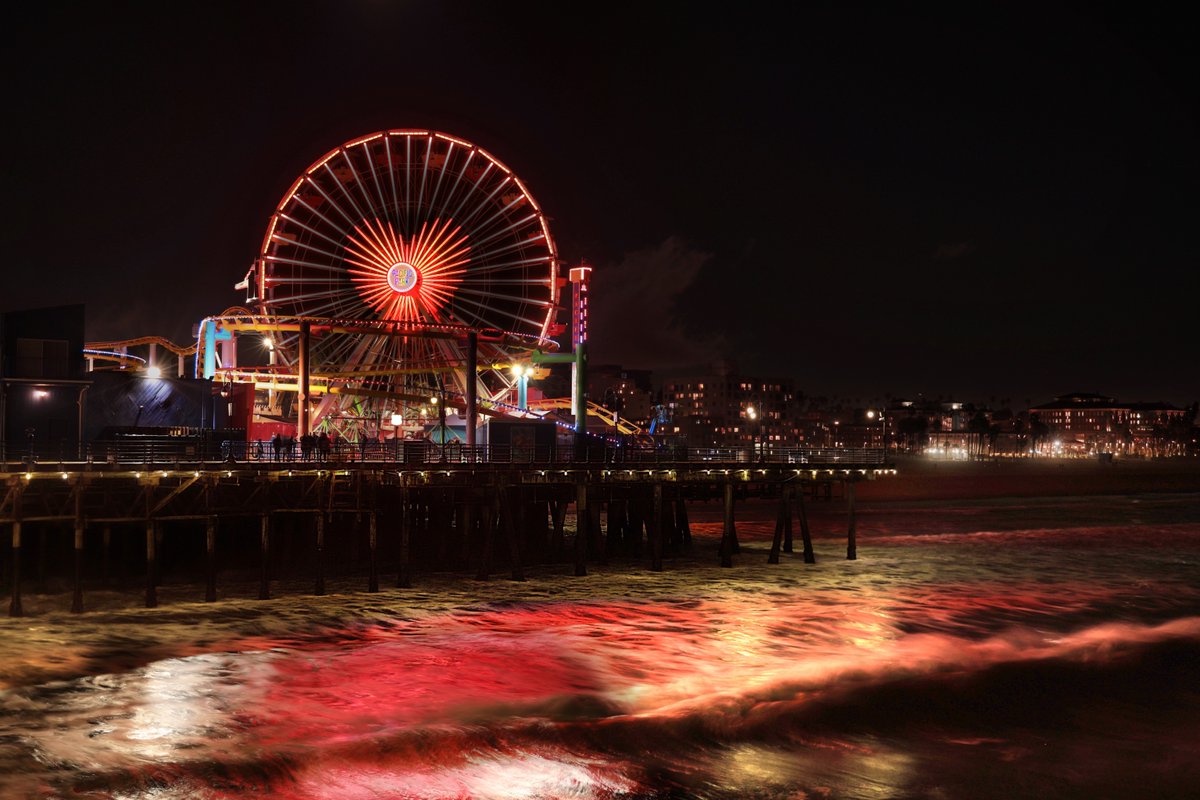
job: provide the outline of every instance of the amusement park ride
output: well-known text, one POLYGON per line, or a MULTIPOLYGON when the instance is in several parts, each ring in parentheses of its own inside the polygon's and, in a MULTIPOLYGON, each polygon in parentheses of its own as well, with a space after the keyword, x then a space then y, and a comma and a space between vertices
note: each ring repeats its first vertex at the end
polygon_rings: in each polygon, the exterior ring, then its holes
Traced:
POLYGON ((160 370, 157 351, 160 347, 177 356, 180 376, 187 358, 193 356, 195 377, 211 379, 233 409, 232 425, 245 428, 248 440, 265 440, 276 434, 301 436, 319 429, 352 441, 387 437, 453 439, 475 446, 480 417, 542 418, 582 436, 589 414, 617 433, 642 434, 641 428, 586 400, 588 265, 564 269, 543 211, 518 176, 485 149, 441 132, 404 129, 383 131, 349 141, 319 158, 289 188, 270 219, 258 256, 236 288, 245 292, 244 302, 196 325, 196 343, 183 347, 157 337, 88 344, 84 355, 113 369, 160 370), (528 381, 556 363, 572 366, 571 397, 528 400, 528 381), (571 352, 556 352, 566 327, 558 321, 567 284, 571 284, 571 352), (149 347, 146 359, 129 354, 134 347, 149 347))

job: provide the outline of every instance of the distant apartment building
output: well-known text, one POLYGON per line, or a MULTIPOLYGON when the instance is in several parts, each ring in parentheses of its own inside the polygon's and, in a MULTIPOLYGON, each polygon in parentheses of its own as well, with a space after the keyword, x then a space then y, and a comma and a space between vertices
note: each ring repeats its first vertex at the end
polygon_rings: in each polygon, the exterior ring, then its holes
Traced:
POLYGON ((651 370, 629 369, 616 365, 596 365, 588 368, 588 395, 590 400, 618 413, 621 417, 644 427, 648 425, 653 414, 654 396, 652 385, 652 374, 651 370))
POLYGON ((670 414, 668 432, 685 436, 691 446, 733 446, 760 447, 765 451, 804 444, 797 393, 793 380, 775 377, 760 377, 715 371, 709 375, 671 379, 664 385, 662 399, 670 414))
POLYGON ((1045 437, 1047 446, 1079 452, 1108 452, 1145 455, 1171 455, 1176 448, 1182 453, 1187 431, 1192 422, 1187 411, 1166 403, 1124 402, 1100 394, 1074 393, 1058 397, 1052 402, 1031 407, 1028 412, 1031 423, 1038 422, 1048 430, 1045 437))

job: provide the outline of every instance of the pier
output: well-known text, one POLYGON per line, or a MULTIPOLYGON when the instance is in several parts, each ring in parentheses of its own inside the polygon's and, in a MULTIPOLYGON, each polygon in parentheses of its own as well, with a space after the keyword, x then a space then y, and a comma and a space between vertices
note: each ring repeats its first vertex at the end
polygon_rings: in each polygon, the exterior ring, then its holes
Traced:
POLYGON ((84 574, 108 573, 117 533, 127 549, 131 539, 144 544, 145 607, 155 608, 164 556, 203 566, 203 600, 217 600, 219 541, 245 564, 258 561, 260 599, 270 599, 278 548, 304 543, 314 595, 323 595, 329 565, 368 566, 364 590, 375 593, 385 581, 402 588, 411 585, 414 569, 452 570, 482 581, 502 573, 519 582, 528 564, 569 563, 575 576, 586 576, 588 565, 616 557, 642 559, 649 570, 662 571, 665 558, 692 544, 686 502, 710 498, 723 502, 723 532, 714 558, 729 568, 738 549, 735 508, 739 498, 777 498, 779 506, 768 564, 793 551, 793 521, 797 522, 804 561, 814 562, 804 500, 845 498, 847 509, 847 558, 856 559, 855 483, 893 474, 882 450, 801 448, 765 454, 734 448, 505 447, 445 448, 428 443, 336 449, 325 461, 288 452, 266 456, 255 445, 210 455, 182 442, 119 451, 76 453, 73 460, 47 461, 31 457, 0 463, 0 525, 12 534, 2 564, 9 583, 9 615, 21 616, 23 575, 32 571, 40 585, 50 570, 71 575, 73 612, 85 611, 84 574), (50 551, 70 557, 48 563, 50 551))

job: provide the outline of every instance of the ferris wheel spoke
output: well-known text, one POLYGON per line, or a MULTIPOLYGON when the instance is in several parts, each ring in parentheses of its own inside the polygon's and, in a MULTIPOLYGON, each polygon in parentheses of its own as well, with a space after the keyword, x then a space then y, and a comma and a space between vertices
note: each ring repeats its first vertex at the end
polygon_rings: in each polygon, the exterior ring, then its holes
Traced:
POLYGON ((411 195, 411 177, 412 155, 412 135, 405 135, 405 142, 404 185, 404 231, 408 232, 412 223, 409 217, 409 207, 411 195))
MULTIPOLYGON (((352 292, 348 292, 344 287, 339 289, 305 293, 293 295, 289 296, 289 301, 293 302, 304 301, 310 301, 352 294, 352 292)), ((314 314, 309 316, 320 316, 314 314)))
MULTIPOLYGON (((368 211, 363 213, 363 218, 366 219, 368 215, 377 216, 382 212, 375 207, 374 200, 369 190, 355 166, 349 150, 343 149, 341 152, 344 160, 364 202, 363 204, 368 211)), ((359 207, 355 204, 356 211, 359 207)), ((369 155, 367 159, 369 163, 369 155)))
MULTIPOLYGON (((510 216, 508 212, 517 206, 522 202, 522 197, 518 196, 495 211, 484 220, 473 224, 472 227, 478 234, 483 234, 489 231, 494 225, 508 220, 510 216)), ((522 219, 522 222, 537 218, 537 212, 532 212, 526 217, 522 219)), ((473 219, 469 218, 462 224, 471 224, 473 219)))
MULTIPOLYGON (((461 294, 472 295, 486 298, 493 297, 495 293, 485 290, 461 288, 457 291, 461 294)), ((547 307, 551 305, 548 301, 529 298, 523 298, 520 302, 521 306, 529 305, 543 307, 547 307)))
POLYGON ((425 224, 422 225, 421 234, 416 241, 411 257, 415 261, 425 263, 441 263, 445 261, 458 259, 466 253, 467 249, 464 245, 467 239, 465 235, 453 241, 449 237, 456 236, 461 228, 456 227, 453 231, 449 230, 450 220, 442 223, 440 231, 435 223, 430 230, 427 238, 425 224))
MULTIPOLYGON (((317 317, 329 316, 336 317, 344 317, 354 319, 362 319, 367 317, 368 315, 364 309, 352 304, 350 305, 357 313, 350 315, 343 315, 335 313, 327 314, 327 312, 334 312, 341 309, 342 305, 335 301, 304 309, 304 313, 296 316, 317 317)), ((340 293, 344 296, 348 293, 340 293)))
POLYGON ((427 140, 425 156, 422 162, 422 167, 420 184, 418 193, 417 208, 425 208, 424 199, 425 190, 429 168, 430 158, 431 160, 434 139, 432 135, 428 135, 427 140))
MULTIPOLYGON (((278 216, 287 221, 290 225, 294 225, 332 244, 336 247, 341 247, 340 241, 300 221, 294 217, 280 212, 278 216)), ((298 244, 299 241, 283 240, 290 244, 298 244)), ((272 234, 273 239, 279 236, 278 231, 272 234)))
MULTIPOLYGON (((456 300, 461 303, 469 303, 485 313, 498 314, 513 320, 537 327, 540 323, 510 311, 490 306, 486 304, 461 295, 456 295, 456 300)), ((491 327, 504 329, 504 326, 496 324, 483 316, 476 315, 477 319, 485 323, 485 327, 491 327)))
MULTIPOLYGON (((324 264, 300 259, 294 259, 275 255, 263 256, 266 261, 288 264, 294 266, 301 266, 325 272, 339 273, 344 271, 335 265, 324 264)), ((283 282, 283 279, 273 277, 268 281, 273 284, 283 282)))
POLYGON ((480 187, 486 182, 493 168, 493 164, 489 161, 484 167, 480 175, 473 179, 468 177, 468 186, 457 206, 450 216, 456 220, 461 218, 460 212, 476 193, 480 191, 480 187))
POLYGON ((462 285, 478 285, 485 286, 500 285, 523 286, 544 286, 548 281, 544 278, 491 278, 485 281, 464 280, 462 285))
POLYGON ((479 240, 476 246, 481 246, 514 231, 529 221, 536 218, 536 214, 531 214, 526 217, 503 228, 479 240))
POLYGON ((372 268, 385 272, 390 265, 399 259, 398 254, 391 250, 388 245, 379 239, 375 232, 369 224, 364 224, 361 228, 356 226, 355 231, 360 234, 360 239, 350 237, 346 247, 348 253, 366 262, 358 261, 347 258, 347 262, 361 267, 372 268))
POLYGON ((463 217, 460 224, 469 226, 474 220, 511 181, 510 176, 504 176, 506 177, 487 194, 481 198, 474 208, 467 216, 463 217))
MULTIPOLYGON (((534 257, 503 262, 490 263, 485 267, 478 267, 469 271, 471 277, 523 269, 538 264, 547 264, 550 260, 548 256, 538 256, 534 257)), ((529 285, 547 284, 551 279, 547 276, 543 276, 529 279, 533 282, 529 285)), ((488 280, 496 281, 497 279, 492 278, 488 280)))
POLYGON ((349 337, 340 337, 340 339, 334 346, 330 348, 326 359, 326 363, 338 364, 350 361, 357 361, 357 359, 349 358, 356 344, 355 340, 349 337))
POLYGON ((379 180, 378 173, 375 163, 375 157, 372 155, 369 142, 362 142, 363 156, 376 191, 376 195, 379 201, 376 211, 377 216, 381 215, 385 216, 387 205, 382 186, 379 180))
POLYGON ((389 181, 391 188, 393 200, 393 204, 397 214, 403 214, 405 210, 401 209, 396 181, 396 176, 391 146, 391 143, 394 137, 390 136, 384 136, 383 141, 387 160, 389 181))
MULTIPOLYGON (((354 211, 358 219, 362 219, 367 216, 361 209, 350 193, 346 188, 345 184, 341 179, 333 170, 328 161, 324 166, 325 172, 336 186, 342 196, 354 211)), ((355 224, 354 218, 349 215, 339 206, 339 210, 353 226, 355 224)), ((343 150, 343 160, 349 161, 345 157, 343 150)), ((353 177, 353 169, 349 169, 353 177)))
MULTIPOLYGON (((492 266, 491 261, 499 256, 523 249, 538 242, 534 239, 524 240, 517 239, 506 244, 499 245, 490 249, 481 251, 477 249, 474 254, 477 263, 488 265, 472 271, 485 271, 488 267, 492 266)), ((539 257, 539 259, 552 263, 551 257, 548 255, 539 257)))
MULTIPOLYGON (((344 237, 348 232, 338 224, 334 222, 300 197, 296 196, 294 200, 314 215, 319 218, 344 237)), ((310 177, 306 176, 306 180, 310 182, 325 199, 344 216, 346 216, 337 204, 333 202, 320 186, 313 181, 310 177)))
POLYGON ((429 201, 429 207, 436 211, 439 207, 437 203, 438 195, 448 169, 444 167, 451 162, 454 154, 455 142, 448 142, 446 151, 444 155, 443 168, 438 170, 437 179, 434 185, 429 201))
MULTIPOLYGON (((335 263, 341 256, 335 253, 316 246, 308 242, 296 241, 283 239, 279 242, 328 258, 335 263)), ((342 272, 343 270, 334 263, 321 263, 320 265, 313 265, 313 269, 318 269, 330 272, 342 272)), ((285 257, 273 256, 271 257, 264 257, 273 260, 279 260, 285 257)))
MULTIPOLYGON (((453 182, 443 203, 443 208, 450 208, 454 200, 457 195, 464 176, 470 168, 475 156, 475 150, 468 150, 462 164, 461 168, 455 171, 453 182)), ((455 216, 451 213, 451 217, 455 216)))

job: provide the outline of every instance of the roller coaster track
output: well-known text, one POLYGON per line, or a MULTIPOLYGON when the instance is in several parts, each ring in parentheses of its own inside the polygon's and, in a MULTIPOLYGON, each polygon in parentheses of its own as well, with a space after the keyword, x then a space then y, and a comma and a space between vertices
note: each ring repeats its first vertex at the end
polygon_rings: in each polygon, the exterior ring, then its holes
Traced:
MULTIPOLYGON (((611 427, 615 427, 618 432, 625 435, 641 434, 645 432, 641 427, 626 419, 616 416, 614 421, 614 412, 592 401, 588 401, 587 414, 602 419, 611 427)), ((528 402, 529 410, 569 410, 571 406, 571 398, 549 398, 528 402)))

